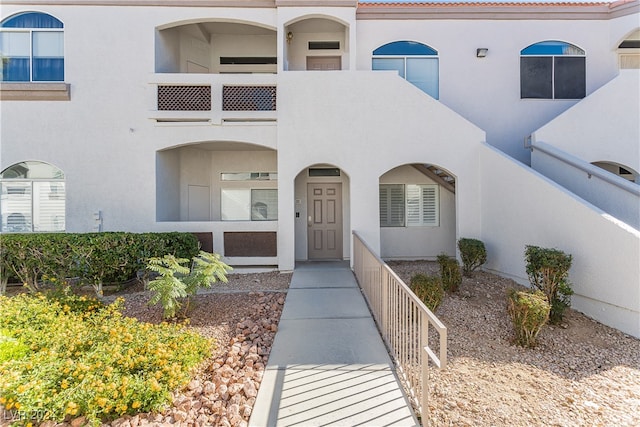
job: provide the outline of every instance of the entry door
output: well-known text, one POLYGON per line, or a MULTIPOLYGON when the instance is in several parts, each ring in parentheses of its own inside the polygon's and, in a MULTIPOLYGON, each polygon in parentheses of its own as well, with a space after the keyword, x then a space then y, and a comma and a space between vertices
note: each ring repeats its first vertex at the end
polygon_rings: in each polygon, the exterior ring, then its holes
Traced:
POLYGON ((307 56, 307 70, 327 71, 334 70, 341 70, 341 56, 307 56))
POLYGON ((336 183, 326 184, 314 183, 308 185, 308 216, 307 220, 308 224, 308 259, 342 259, 342 214, 341 183, 336 183))

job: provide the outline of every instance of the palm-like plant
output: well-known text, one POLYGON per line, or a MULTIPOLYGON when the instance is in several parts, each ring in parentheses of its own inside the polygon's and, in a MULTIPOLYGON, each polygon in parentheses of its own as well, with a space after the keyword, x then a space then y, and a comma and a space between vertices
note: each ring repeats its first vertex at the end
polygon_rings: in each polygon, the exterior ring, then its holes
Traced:
POLYGON ((186 300, 184 311, 186 315, 190 305, 190 296, 195 295, 199 288, 210 288, 212 284, 219 281, 227 282, 227 273, 233 269, 222 261, 219 254, 214 254, 201 251, 193 258, 191 268, 185 266, 190 261, 185 258, 177 258, 173 255, 166 255, 162 257, 152 257, 148 261, 146 268, 158 274, 157 278, 149 282, 148 289, 154 293, 150 300, 150 304, 161 304, 163 308, 163 317, 168 318, 173 318, 182 306, 182 300, 186 300))

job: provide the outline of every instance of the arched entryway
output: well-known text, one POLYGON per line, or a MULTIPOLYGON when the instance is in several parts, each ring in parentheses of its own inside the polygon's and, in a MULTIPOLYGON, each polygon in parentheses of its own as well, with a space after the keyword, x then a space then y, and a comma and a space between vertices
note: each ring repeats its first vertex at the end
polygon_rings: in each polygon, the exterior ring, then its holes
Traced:
POLYGON ((210 74, 233 73, 277 73, 277 47, 276 30, 262 23, 222 20, 206 20, 195 22, 174 23, 165 25, 156 32, 156 48, 155 69, 157 73, 187 73, 210 74))
POLYGON ((350 249, 350 206, 349 199, 350 189, 349 178, 345 172, 334 165, 322 164, 316 164, 303 169, 295 178, 295 252, 296 260, 341 260, 349 257, 350 249))
POLYGON ((455 196, 456 178, 452 173, 441 167, 435 165, 422 163, 400 165, 388 171, 379 178, 381 256, 385 259, 435 259, 439 254, 456 255, 456 200, 455 196))
POLYGON ((284 26, 284 55, 285 61, 284 70, 289 71, 321 71, 344 70, 349 69, 349 27, 344 23, 333 17, 323 16, 311 16, 297 19, 284 26))

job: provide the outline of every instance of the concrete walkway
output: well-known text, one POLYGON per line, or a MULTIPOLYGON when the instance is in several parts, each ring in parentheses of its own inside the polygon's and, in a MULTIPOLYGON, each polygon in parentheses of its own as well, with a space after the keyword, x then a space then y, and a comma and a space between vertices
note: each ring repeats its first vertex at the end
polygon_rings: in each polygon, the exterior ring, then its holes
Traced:
POLYGON ((394 373, 391 361, 350 268, 347 262, 300 263, 295 268, 275 339, 249 424, 255 427, 288 426, 415 426, 419 425, 394 373))

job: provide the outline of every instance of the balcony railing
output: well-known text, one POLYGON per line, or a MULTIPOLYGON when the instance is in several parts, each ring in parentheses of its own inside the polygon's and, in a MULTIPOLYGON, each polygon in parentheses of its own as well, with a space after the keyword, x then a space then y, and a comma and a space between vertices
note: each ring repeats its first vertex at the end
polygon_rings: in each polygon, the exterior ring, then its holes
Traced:
POLYGON ((228 85, 224 85, 222 95, 222 111, 276 111, 276 85, 264 86, 228 85))
POLYGON ((158 122, 189 122, 219 124, 227 122, 275 122, 277 101, 276 75, 204 74, 155 74, 151 82, 153 99, 150 99, 150 117, 158 122))
POLYGON ((440 321, 415 295, 408 287, 366 244, 356 232, 353 232, 354 269, 357 280, 364 294, 383 338, 394 360, 398 374, 406 389, 410 400, 417 412, 421 414, 423 425, 427 425, 429 420, 428 407, 428 370, 429 358, 439 368, 445 368, 447 363, 447 329, 440 321))
POLYGON ((203 85, 158 85, 157 100, 157 109, 161 111, 211 111, 211 86, 203 85))

